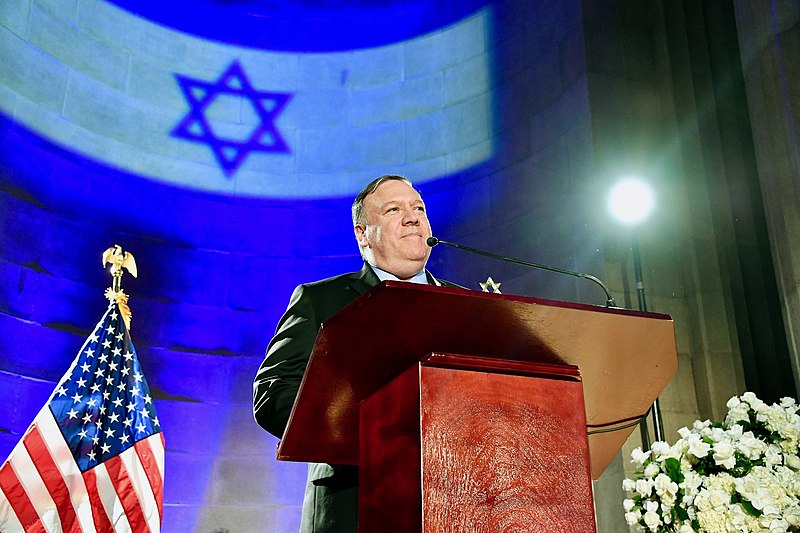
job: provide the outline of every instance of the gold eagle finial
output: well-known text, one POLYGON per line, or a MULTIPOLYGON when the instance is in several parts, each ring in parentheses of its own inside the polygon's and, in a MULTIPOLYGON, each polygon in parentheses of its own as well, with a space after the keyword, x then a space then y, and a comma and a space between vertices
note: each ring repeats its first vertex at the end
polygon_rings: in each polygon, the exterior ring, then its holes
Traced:
POLYGON ((137 277, 137 269, 134 257, 131 253, 123 251, 122 247, 118 245, 114 245, 103 252, 102 259, 102 264, 105 269, 106 264, 111 264, 109 271, 112 276, 112 287, 107 288, 105 292, 105 297, 112 301, 116 301, 119 306, 121 312, 127 328, 130 330, 131 312, 128 303, 128 295, 123 292, 121 288, 121 280, 123 273, 123 269, 127 270, 133 277, 137 277))

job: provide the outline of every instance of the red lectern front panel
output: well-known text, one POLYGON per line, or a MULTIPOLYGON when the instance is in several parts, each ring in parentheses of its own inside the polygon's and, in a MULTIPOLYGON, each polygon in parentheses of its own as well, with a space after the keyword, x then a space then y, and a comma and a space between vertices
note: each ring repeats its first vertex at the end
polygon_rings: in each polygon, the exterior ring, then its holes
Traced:
POLYGON ((583 412, 582 386, 573 366, 519 365, 512 372, 493 361, 453 355, 436 354, 406 371, 362 403, 360 421, 359 530, 365 532, 402 533, 481 531, 504 531, 595 532, 588 447, 583 412))

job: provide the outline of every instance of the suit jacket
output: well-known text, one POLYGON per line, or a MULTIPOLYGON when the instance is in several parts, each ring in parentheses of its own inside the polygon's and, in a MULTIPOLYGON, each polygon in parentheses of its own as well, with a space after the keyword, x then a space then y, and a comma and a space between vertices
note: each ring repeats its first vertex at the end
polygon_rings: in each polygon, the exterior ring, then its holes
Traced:
MULTIPOLYGON (((283 435, 320 325, 359 296, 381 281, 366 262, 360 271, 298 286, 292 294, 288 307, 278 324, 276 332, 267 349, 266 356, 254 380, 254 413, 256 421, 265 429, 280 439, 283 435)), ((303 506, 301 532, 329 532, 344 533, 357 531, 357 468, 353 466, 311 463, 303 506)), ((450 286, 457 286, 447 282, 436 280, 428 273, 429 282, 450 286)))

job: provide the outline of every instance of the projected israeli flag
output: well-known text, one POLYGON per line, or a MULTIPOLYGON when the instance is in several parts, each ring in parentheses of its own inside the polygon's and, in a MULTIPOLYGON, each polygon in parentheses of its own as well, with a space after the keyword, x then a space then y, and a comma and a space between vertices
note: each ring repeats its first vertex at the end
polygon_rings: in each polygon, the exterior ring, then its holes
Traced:
MULTIPOLYGON (((91 8, 68 14, 65 20, 81 29, 70 32, 69 48, 48 39, 44 33, 33 35, 43 52, 51 54, 62 64, 25 60, 32 53, 26 40, 9 38, 0 49, 0 61, 13 67, 3 76, 7 90, 0 95, 0 110, 47 139, 98 162, 163 183, 231 195, 278 198, 312 198, 351 195, 368 179, 387 172, 404 173, 420 184, 464 170, 492 156, 490 72, 487 31, 490 20, 488 8, 480 9, 452 24, 400 42, 358 49, 306 53, 238 47, 192 36, 139 17, 110 3, 93 2, 91 8), (63 98, 39 97, 42 81, 52 78, 63 88, 63 98), (98 51, 97 41, 115 43, 115 50, 98 51)), ((58 8, 42 9, 34 5, 32 17, 53 17, 58 8)))
POLYGON ((353 196, 370 180, 389 171, 406 175, 422 187, 438 227, 473 219, 490 200, 483 185, 466 194, 450 192, 448 185, 481 177, 496 156, 492 128, 493 8, 488 0, 320 0, 310 1, 148 0, 2 0, 0 4, 0 300, 7 302, 0 315, 0 451, 10 451, 64 371, 61 356, 96 310, 94 295, 101 284, 95 252, 117 242, 136 252, 143 276, 130 282, 138 344, 145 354, 150 382, 162 424, 173 434, 165 455, 164 531, 297 531, 306 465, 273 461, 274 441, 252 419, 252 378, 295 285, 362 267, 349 216, 353 196))

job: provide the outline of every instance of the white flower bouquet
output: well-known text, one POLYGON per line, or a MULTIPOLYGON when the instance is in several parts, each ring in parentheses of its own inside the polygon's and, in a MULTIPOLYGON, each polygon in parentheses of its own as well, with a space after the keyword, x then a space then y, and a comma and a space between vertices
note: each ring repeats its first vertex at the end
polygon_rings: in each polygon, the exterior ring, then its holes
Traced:
POLYGON ((623 504, 628 525, 637 525, 640 531, 689 533, 744 532, 800 532, 800 459, 797 454, 800 443, 800 407, 792 398, 783 398, 779 404, 768 405, 748 392, 727 402, 728 412, 723 424, 696 421, 692 427, 679 430, 680 438, 672 447, 664 442, 655 442, 649 451, 644 452, 638 448, 632 452, 632 460, 638 469, 633 479, 625 479, 622 487, 629 493, 623 504))

